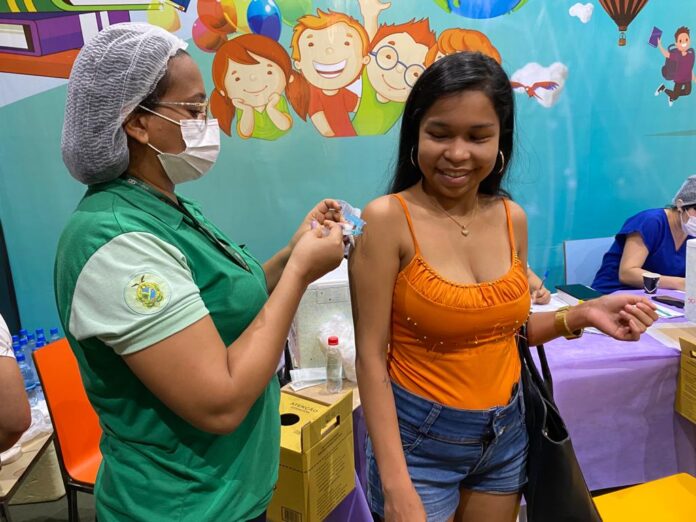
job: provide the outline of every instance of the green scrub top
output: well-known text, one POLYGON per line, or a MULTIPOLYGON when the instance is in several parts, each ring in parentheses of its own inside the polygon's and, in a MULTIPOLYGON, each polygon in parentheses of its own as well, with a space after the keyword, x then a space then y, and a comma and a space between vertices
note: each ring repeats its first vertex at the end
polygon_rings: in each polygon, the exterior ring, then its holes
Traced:
POLYGON ((209 315, 227 347, 247 328, 268 298, 264 269, 245 249, 229 241, 220 230, 205 219, 196 203, 177 196, 191 214, 246 261, 248 270, 230 260, 177 210, 141 187, 120 179, 90 187, 71 217, 59 241, 54 273, 56 297, 62 326, 77 358, 86 392, 99 417, 103 433, 101 448, 103 459, 95 486, 97 516, 100 522, 145 521, 244 521, 260 515, 270 502, 279 466, 279 383, 274 376, 239 427, 232 434, 218 435, 200 431, 172 411, 145 387, 124 362, 122 356, 145 349, 209 315))

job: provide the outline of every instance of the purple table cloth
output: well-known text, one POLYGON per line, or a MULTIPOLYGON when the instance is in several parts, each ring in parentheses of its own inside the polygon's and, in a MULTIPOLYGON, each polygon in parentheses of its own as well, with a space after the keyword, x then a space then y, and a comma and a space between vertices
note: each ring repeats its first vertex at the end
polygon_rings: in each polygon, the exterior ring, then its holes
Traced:
MULTIPOLYGON (((674 349, 666 347, 645 333, 636 343, 620 342, 603 335, 586 333, 582 338, 575 340, 558 339, 546 344, 546 352, 553 378, 555 399, 568 428, 579 461, 590 489, 595 490, 640 483, 680 472, 687 472, 696 475, 696 426, 676 413, 674 407, 680 353, 674 349)), ((676 292, 660 291, 661 294, 679 296, 676 292)), ((670 321, 685 321, 681 318, 670 321)))
MULTIPOLYGON (((557 339, 546 344, 546 352, 553 378, 555 399, 568 428, 579 461, 590 489, 597 490, 641 483, 681 472, 696 474, 696 426, 676 413, 674 407, 680 353, 674 349, 666 347, 645 333, 638 343, 620 342, 603 335, 588 333, 576 340, 557 339)), ((356 489, 325 519, 331 522, 372 522, 365 494, 365 424, 361 407, 354 412, 354 434, 356 469, 356 489)), ((683 298, 683 294, 667 291, 658 293, 683 298)), ((641 291, 629 292, 644 295, 641 291)))

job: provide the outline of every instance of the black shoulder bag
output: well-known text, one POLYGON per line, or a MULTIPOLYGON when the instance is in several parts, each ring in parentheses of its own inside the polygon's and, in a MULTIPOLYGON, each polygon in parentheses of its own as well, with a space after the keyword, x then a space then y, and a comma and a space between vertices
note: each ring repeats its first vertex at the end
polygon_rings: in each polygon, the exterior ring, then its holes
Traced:
POLYGON ((522 381, 525 410, 525 420, 529 441, 529 449, 527 465, 528 482, 523 491, 526 501, 528 522, 601 522, 602 520, 593 501, 576 458, 572 444, 566 428, 553 399, 553 384, 543 345, 537 347, 543 375, 540 375, 530 352, 525 325, 518 334, 518 346, 522 367, 522 381))

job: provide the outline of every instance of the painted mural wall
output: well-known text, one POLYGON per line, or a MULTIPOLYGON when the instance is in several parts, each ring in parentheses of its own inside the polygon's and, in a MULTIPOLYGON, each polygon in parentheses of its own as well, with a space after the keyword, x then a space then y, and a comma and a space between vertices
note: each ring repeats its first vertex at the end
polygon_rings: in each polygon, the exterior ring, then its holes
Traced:
POLYGON ((190 42, 189 51, 200 66, 210 95, 210 108, 224 132, 221 156, 215 169, 200 182, 181 186, 181 192, 202 202, 211 218, 233 238, 264 258, 282 246, 308 208, 322 196, 340 197, 360 207, 385 190, 395 156, 399 121, 408 92, 425 68, 446 54, 475 49, 492 57, 506 68, 517 96, 517 146, 507 187, 529 214, 530 262, 537 272, 549 271, 551 284, 563 281, 562 240, 612 235, 626 218, 640 209, 666 205, 685 177, 695 173, 696 97, 691 27, 696 29, 696 11, 693 0, 397 0, 41 0, 0 0, 0 218, 5 229, 23 323, 29 327, 57 322, 52 291, 52 264, 58 234, 85 189, 69 176, 59 157, 66 79, 79 48, 105 26, 126 21, 145 21, 161 26, 190 42))

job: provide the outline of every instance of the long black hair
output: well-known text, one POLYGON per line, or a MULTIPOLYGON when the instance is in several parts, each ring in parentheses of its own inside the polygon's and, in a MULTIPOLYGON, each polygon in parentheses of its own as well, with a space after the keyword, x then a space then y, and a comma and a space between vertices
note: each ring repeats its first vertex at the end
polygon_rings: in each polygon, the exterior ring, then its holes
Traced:
POLYGON ((499 155, 491 173, 480 183, 479 190, 480 194, 510 196, 501 186, 513 155, 514 113, 514 96, 509 78, 500 65, 493 59, 480 53, 460 52, 441 58, 428 68, 417 81, 407 99, 402 119, 396 168, 390 184, 390 193, 400 192, 418 183, 422 177, 420 170, 413 162, 417 156, 419 129, 422 118, 429 108, 439 99, 466 91, 481 91, 490 99, 500 123, 500 138, 499 149, 506 159, 503 166, 499 155))

